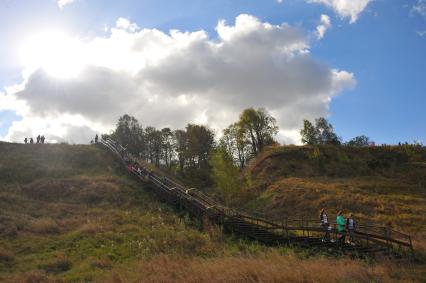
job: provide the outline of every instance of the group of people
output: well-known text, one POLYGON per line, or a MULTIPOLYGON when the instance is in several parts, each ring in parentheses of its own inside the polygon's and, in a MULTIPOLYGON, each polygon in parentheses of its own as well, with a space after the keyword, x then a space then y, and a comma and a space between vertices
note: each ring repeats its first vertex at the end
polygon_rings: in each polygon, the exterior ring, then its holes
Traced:
MULTIPOLYGON (((132 173, 135 172, 139 175, 143 174, 142 173, 142 170, 135 161, 132 165, 132 163, 129 163, 127 167, 128 173, 132 173)), ((146 171, 146 169, 144 166, 144 171, 146 171)))
MULTIPOLYGON (((337 231, 339 235, 338 240, 338 244, 344 245, 347 233, 349 236, 349 244, 355 244, 355 240, 356 222, 351 212, 347 218, 345 218, 342 211, 340 210, 337 214, 336 221, 337 231)), ((332 230, 326 210, 323 208, 320 212, 320 224, 324 231, 323 241, 332 241, 330 235, 331 230, 332 230)))
MULTIPOLYGON (((39 144, 39 143, 43 144, 45 143, 45 139, 44 135, 38 135, 36 138, 36 143, 39 144)), ((25 144, 29 143, 30 144, 34 144, 34 141, 32 137, 29 138, 25 137, 24 142, 25 144)))

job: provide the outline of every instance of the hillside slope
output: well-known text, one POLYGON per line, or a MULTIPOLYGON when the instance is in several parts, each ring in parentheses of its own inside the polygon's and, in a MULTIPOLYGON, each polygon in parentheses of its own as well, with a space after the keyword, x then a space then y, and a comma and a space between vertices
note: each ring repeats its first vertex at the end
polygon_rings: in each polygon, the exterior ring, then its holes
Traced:
POLYGON ((129 178, 108 153, 95 146, 69 145, 30 145, 0 144, 0 282, 7 282, 230 282, 345 282, 402 281, 419 278, 420 273, 411 269, 385 264, 367 264, 358 260, 329 258, 287 248, 269 248, 253 243, 222 236, 217 230, 203 232, 197 229, 197 223, 178 213, 156 199, 149 188, 129 178))
POLYGON ((261 211, 273 217, 287 216, 292 217, 303 215, 316 219, 320 208, 325 207, 333 218, 341 208, 346 213, 353 212, 356 218, 366 223, 372 222, 383 225, 389 221, 398 229, 414 234, 417 240, 415 244, 419 248, 426 247, 425 239, 426 235, 426 149, 418 146, 406 146, 363 148, 324 146, 318 147, 306 146, 302 147, 286 146, 270 148, 250 164, 250 171, 253 179, 252 190, 252 199, 247 205, 247 209, 261 211))
POLYGON ((59 278, 69 280, 91 280, 103 274, 117 264, 123 264, 155 255, 159 253, 201 255, 212 253, 214 245, 207 235, 187 227, 168 207, 160 203, 136 183, 116 169, 118 164, 105 152, 93 146, 45 145, 27 145, 1 144, 0 149, 0 281, 8 279, 15 281, 15 274, 37 271, 29 276, 59 278))

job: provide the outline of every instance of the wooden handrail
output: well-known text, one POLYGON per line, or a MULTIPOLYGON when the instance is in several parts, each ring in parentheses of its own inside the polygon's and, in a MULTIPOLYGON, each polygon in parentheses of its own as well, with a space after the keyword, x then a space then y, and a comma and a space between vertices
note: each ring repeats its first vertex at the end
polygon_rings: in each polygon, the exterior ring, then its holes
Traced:
MULTIPOLYGON (((279 231, 284 231, 288 241, 290 235, 288 231, 293 231, 303 233, 304 237, 309 238, 313 234, 309 232, 324 233, 324 229, 320 227, 318 219, 312 219, 303 217, 291 219, 285 217, 284 221, 279 222, 261 217, 250 215, 225 206, 219 203, 211 197, 194 188, 187 188, 168 177, 159 175, 137 162, 135 157, 128 153, 124 147, 110 138, 105 139, 101 139, 99 143, 114 154, 121 161, 122 165, 135 164, 142 170, 139 174, 135 169, 130 172, 140 180, 144 181, 146 177, 161 193, 175 199, 175 201, 185 200, 184 204, 188 210, 192 210, 196 209, 199 213, 211 215, 223 223, 225 218, 243 223, 251 227, 251 231, 256 231, 252 229, 260 229, 274 233, 279 231)), ((385 246, 389 243, 393 243, 405 247, 412 249, 411 237, 407 234, 377 225, 360 223, 357 227, 355 234, 358 238, 367 240, 367 244, 372 241, 385 246), (388 235, 399 235, 398 239, 394 238, 388 235)), ((339 234, 336 228, 332 228, 330 233, 339 234)), ((334 227, 336 223, 329 223, 334 227)))

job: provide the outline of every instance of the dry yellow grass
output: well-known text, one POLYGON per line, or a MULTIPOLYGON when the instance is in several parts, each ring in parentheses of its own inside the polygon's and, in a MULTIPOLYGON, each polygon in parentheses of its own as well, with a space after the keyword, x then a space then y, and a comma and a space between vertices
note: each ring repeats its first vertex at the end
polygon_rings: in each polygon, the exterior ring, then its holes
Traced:
POLYGON ((57 224, 53 219, 49 218, 41 218, 33 220, 29 224, 29 228, 28 230, 34 233, 39 234, 47 234, 58 233, 59 229, 57 224))
POLYGON ((421 282, 421 280, 413 278, 409 274, 414 270, 397 267, 392 263, 372 266, 359 261, 344 259, 339 260, 326 258, 314 259, 301 259, 294 256, 282 256, 275 253, 270 253, 255 257, 222 257, 209 259, 193 258, 175 258, 165 255, 159 255, 149 260, 143 261, 132 267, 132 271, 115 271, 114 275, 106 281, 104 280, 98 282, 112 282, 116 283, 135 282, 171 282, 194 283, 203 282, 207 283, 214 282, 320 282, 328 283, 335 282, 421 282))
POLYGON ((395 229, 410 233, 413 237, 415 249, 426 253, 426 172, 423 165, 426 160, 426 149, 419 147, 388 147, 371 149, 367 148, 332 147, 299 147, 292 146, 272 148, 266 151, 257 159, 251 163, 250 170, 253 176, 252 199, 245 207, 249 210, 262 211, 274 218, 296 218, 302 215, 318 220, 318 213, 321 208, 326 208, 332 221, 339 210, 343 210, 345 215, 352 211, 356 219, 364 223, 384 225, 391 220, 395 229), (313 157, 312 152, 320 152, 313 157))

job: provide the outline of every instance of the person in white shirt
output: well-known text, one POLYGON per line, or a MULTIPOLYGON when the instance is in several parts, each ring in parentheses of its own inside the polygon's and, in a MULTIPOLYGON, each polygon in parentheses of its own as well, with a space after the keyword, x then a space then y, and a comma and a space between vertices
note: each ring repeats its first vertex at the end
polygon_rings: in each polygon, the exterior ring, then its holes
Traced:
POLYGON ((356 223, 353 217, 353 215, 351 212, 350 214, 346 221, 346 227, 349 233, 349 239, 350 243, 354 244, 355 242, 355 237, 356 223))
POLYGON ((330 241, 330 228, 329 230, 330 225, 328 220, 328 216, 325 209, 323 207, 320 212, 320 224, 324 231, 324 235, 322 239, 322 241, 330 241))

